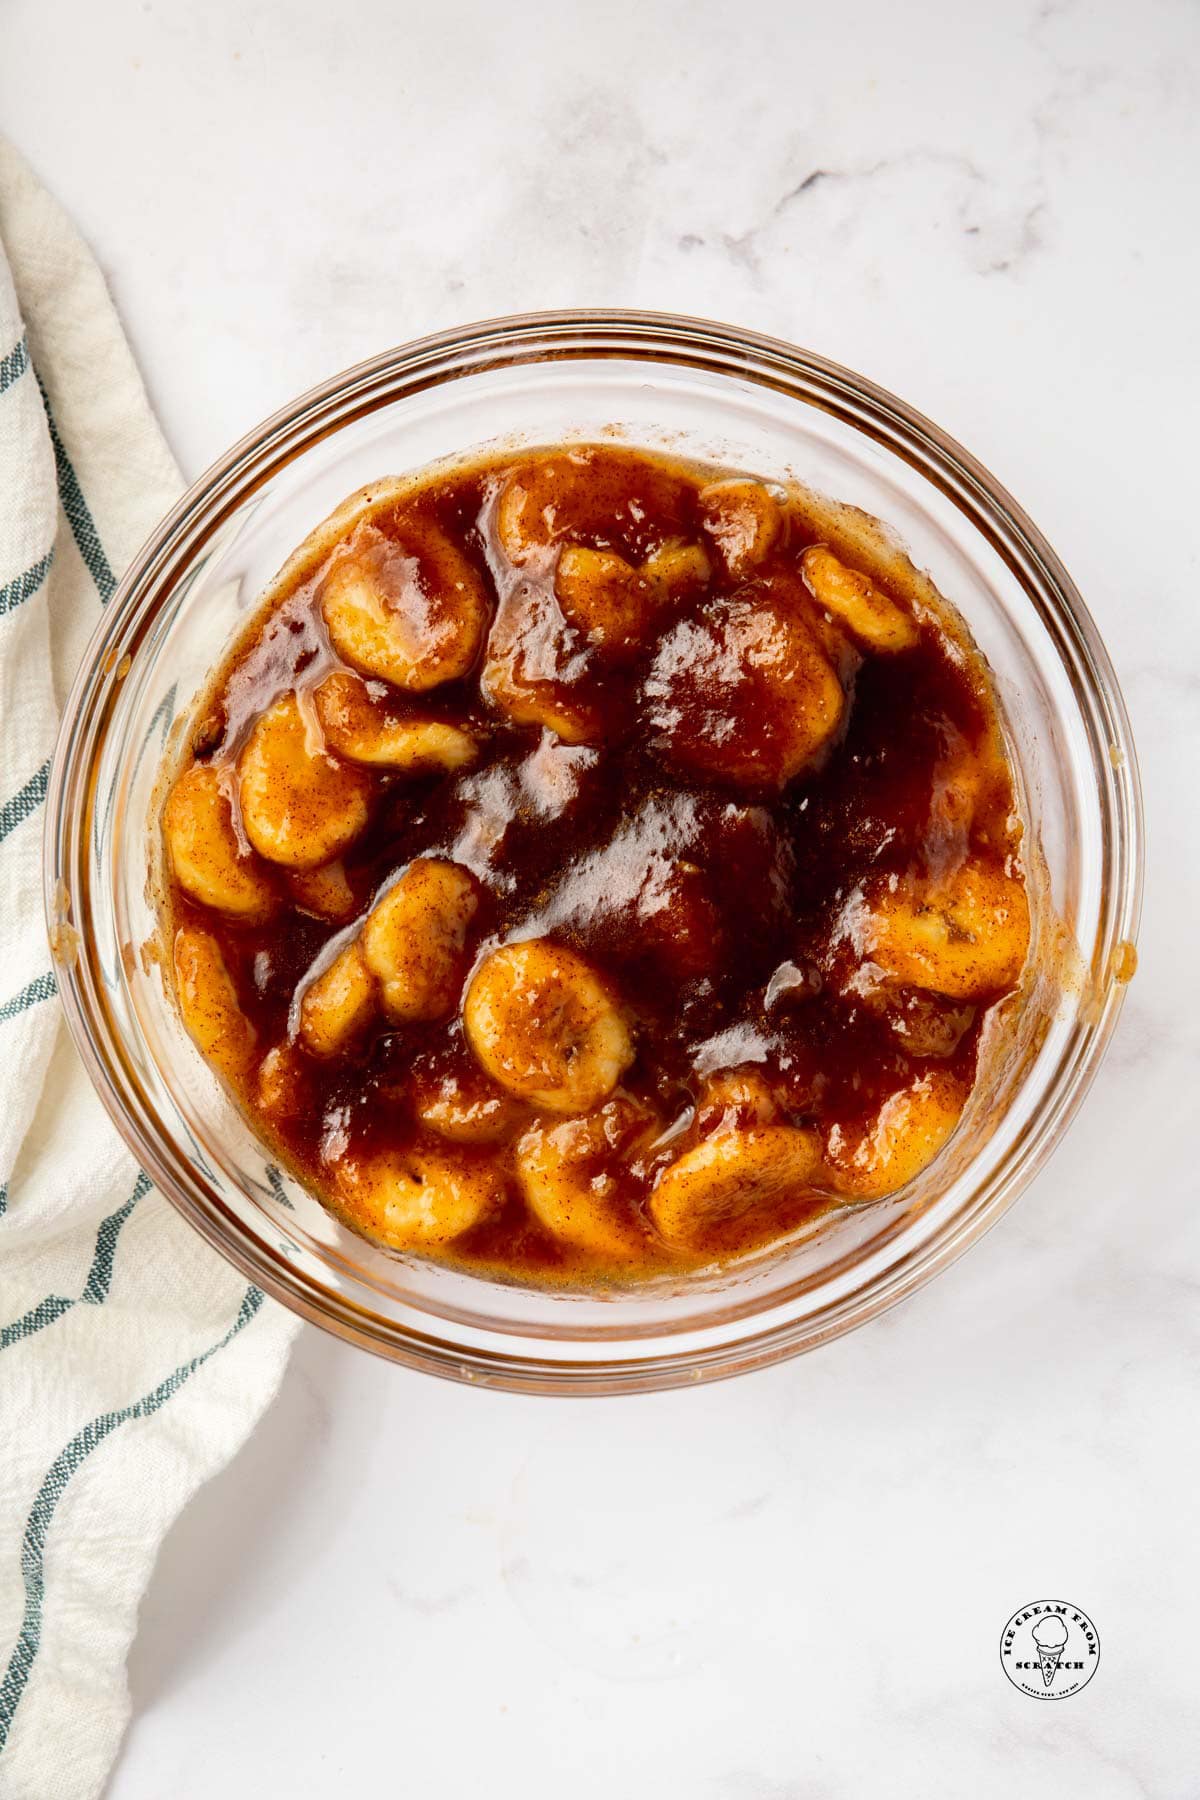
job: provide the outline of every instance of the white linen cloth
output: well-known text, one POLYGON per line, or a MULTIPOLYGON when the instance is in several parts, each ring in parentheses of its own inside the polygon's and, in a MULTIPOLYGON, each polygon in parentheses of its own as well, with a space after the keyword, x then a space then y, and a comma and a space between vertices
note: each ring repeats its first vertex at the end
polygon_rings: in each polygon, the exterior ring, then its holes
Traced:
POLYGON ((277 1389, 297 1322, 221 1261, 150 1187, 110 1125, 71 1046, 57 1003, 41 905, 41 841, 48 774, 60 708, 79 657, 121 570, 180 489, 180 478, 154 420, 99 270, 66 217, 11 149, 0 141, 0 1795, 5 1800, 84 1800, 101 1792, 130 1712, 124 1662, 159 1543, 184 1503, 242 1444, 277 1389))

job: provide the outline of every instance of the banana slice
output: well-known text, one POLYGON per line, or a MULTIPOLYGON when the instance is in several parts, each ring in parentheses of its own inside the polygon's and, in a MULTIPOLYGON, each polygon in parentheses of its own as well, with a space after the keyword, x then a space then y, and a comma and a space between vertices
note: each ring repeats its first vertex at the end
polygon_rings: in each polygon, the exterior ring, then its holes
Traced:
POLYGON ((882 593, 865 575, 842 564, 826 546, 816 545, 805 550, 800 561, 805 582, 818 604, 836 617, 861 643, 879 652, 892 653, 911 648, 918 640, 918 630, 913 618, 882 593))
POLYGON ((363 926, 362 947, 367 967, 382 985, 383 1005, 390 1016, 399 1021, 441 1018, 453 1009, 461 987, 467 931, 478 906, 478 888, 472 876, 459 865, 438 859, 418 858, 372 910, 363 926))
POLYGON ((856 965, 854 973, 843 983, 843 992, 853 993, 853 1002, 871 1012, 888 1026, 907 1055, 923 1059, 948 1059, 955 1054, 964 1036, 975 1021, 977 1009, 973 1004, 953 1001, 926 988, 908 987, 886 978, 874 980, 864 979, 861 965, 856 965))
POLYGON ((944 1147, 959 1121, 965 1097, 962 1085, 944 1073, 936 1072, 914 1080, 910 1086, 890 1096, 873 1118, 857 1130, 834 1124, 828 1135, 826 1159, 839 1191, 865 1200, 886 1197, 904 1186, 929 1165, 944 1147))
POLYGON ((331 674, 314 690, 314 705, 327 742, 338 755, 365 765, 405 770, 414 773, 462 768, 475 757, 477 746, 470 734, 446 722, 399 717, 381 700, 373 696, 365 680, 344 669, 331 674))
POLYGON ((290 872, 287 878, 288 888, 300 909, 318 917, 342 923, 352 916, 357 905, 341 860, 336 860, 316 869, 290 872))
POLYGON ((563 1113, 585 1113, 608 1098, 635 1053, 626 1021, 604 982, 581 957, 545 938, 505 945, 485 959, 468 988, 463 1020, 469 1043, 485 1070, 505 1089, 536 1106, 563 1113))
POLYGON ((733 479, 708 485, 700 491, 699 500, 705 527, 714 542, 728 572, 737 579, 749 575, 768 558, 780 538, 783 520, 779 504, 765 487, 753 480, 733 479))
POLYGON ((779 1221, 784 1230, 790 1229, 822 1199, 812 1193, 810 1184, 821 1165, 821 1143, 816 1133, 781 1124, 719 1130, 682 1154, 662 1172, 650 1198, 649 1211, 654 1224, 667 1242, 685 1249, 714 1251, 738 1247, 751 1213, 786 1209, 786 1218, 779 1221))
POLYGON ((628 652, 636 648, 656 609, 656 595, 647 580, 621 556, 572 544, 562 549, 555 576, 555 590, 563 615, 594 644, 610 652, 628 652))
POLYGON ((632 1146, 654 1131, 654 1120, 632 1101, 619 1097, 586 1117, 533 1126, 518 1142, 516 1156, 517 1175, 530 1210, 551 1234, 597 1258, 615 1263, 637 1260, 647 1252, 646 1234, 630 1210, 621 1206, 622 1177, 632 1146))
POLYGON ((356 937, 341 950, 330 965, 304 990, 299 1007, 298 1034, 305 1047, 314 1055, 325 1058, 336 1056, 373 1021, 378 1011, 379 997, 374 978, 365 960, 360 942, 356 937))
POLYGON ((640 572, 661 604, 699 593, 709 585, 712 579, 711 563, 702 545, 671 538, 658 547, 641 565, 640 572))
POLYGON ((582 464, 567 456, 550 456, 518 469, 506 479, 498 498, 495 515, 495 533, 505 554, 512 563, 519 565, 528 561, 553 541, 555 519, 562 513, 564 500, 570 497, 583 478, 582 464))
POLYGON ((199 1050, 227 1076, 235 1080, 244 1074, 254 1055, 256 1032, 240 1007, 236 987, 218 942, 210 933, 194 926, 183 926, 176 932, 173 948, 174 974, 181 1015, 186 1028, 199 1050))
POLYGON ((845 712, 845 695, 837 673, 788 593, 768 579, 710 603, 701 619, 681 619, 663 636, 643 689, 647 721, 655 733, 655 744, 672 762, 688 770, 739 785, 781 787, 812 763, 837 732, 845 712))
POLYGON ((338 761, 319 748, 314 748, 296 696, 290 693, 278 699, 257 721, 239 760, 240 798, 245 831, 253 847, 268 860, 298 869, 310 869, 335 859, 360 833, 367 823, 370 779, 364 772, 338 761))
POLYGON ((955 1000, 977 1000, 1012 988, 1019 979, 1029 947, 1030 926, 1028 902, 1022 884, 996 866, 969 859, 949 882, 933 890, 905 880, 867 900, 862 932, 863 945, 872 960, 898 982, 929 989, 955 1000))
POLYGON ((166 802, 163 817, 164 831, 176 880, 192 898, 232 918, 258 922, 270 916, 277 898, 266 872, 253 854, 241 850, 234 827, 232 804, 218 769, 210 764, 194 764, 178 779, 166 802))
POLYGON ((568 630, 556 594, 547 580, 519 582, 502 600, 489 638, 480 687, 491 704, 517 724, 535 724, 554 733, 563 743, 574 745, 598 741, 603 734, 603 716, 597 704, 594 684, 588 680, 590 658, 577 633, 568 630))
POLYGON ((508 678, 508 671, 501 665, 490 665, 485 689, 492 703, 514 723, 539 726, 553 733, 560 742, 569 745, 582 745, 595 742, 600 735, 601 727, 592 709, 571 704, 566 698, 555 697, 549 684, 526 688, 508 678))
POLYGON ((519 566, 538 564, 547 548, 566 542, 586 543, 596 548, 620 548, 637 561, 653 547, 651 520, 664 520, 673 537, 682 530, 692 507, 692 483, 665 468, 649 465, 639 454, 582 446, 575 449, 536 456, 512 469, 501 487, 494 515, 494 532, 508 561, 519 566))
POLYGON ((259 1067, 256 1090, 258 1107, 270 1118, 286 1122, 304 1117, 311 1104, 309 1075, 302 1058, 293 1045, 285 1042, 272 1048, 263 1059, 259 1067))
POLYGON ((482 580, 473 566, 451 541, 429 522, 403 521, 390 536, 373 527, 361 527, 325 578, 321 604, 332 642, 344 660, 405 690, 422 691, 468 674, 478 657, 490 610, 482 580))
POLYGON ((451 1141, 472 1144, 496 1143, 509 1138, 527 1116, 523 1107, 511 1096, 495 1086, 477 1069, 452 1071, 433 1076, 415 1075, 410 1092, 414 1109, 424 1125, 451 1141))
POLYGON ((521 565, 537 560, 540 552, 565 539, 586 537, 611 530, 615 507, 623 497, 612 490, 612 472, 597 464, 591 452, 582 450, 542 456, 513 470, 500 490, 495 515, 495 531, 504 553, 513 564, 521 565), (603 491, 607 479, 609 491, 603 491))
POLYGON ((501 1204, 504 1193, 503 1179, 493 1164, 471 1160, 461 1153, 419 1144, 363 1162, 343 1162, 334 1174, 347 1215, 371 1235, 398 1249, 429 1249, 451 1243, 501 1204))
POLYGON ((538 674, 529 646, 545 642, 545 607, 540 601, 518 599, 502 604, 489 644, 487 661, 481 678, 481 689, 493 706, 514 723, 536 725, 553 733, 565 745, 581 745, 598 742, 603 734, 603 720, 593 698, 577 684, 561 680, 556 673, 538 674))
POLYGON ((770 1086, 763 1074, 751 1064, 714 1072, 703 1080, 696 1101, 696 1118, 699 1129, 706 1135, 714 1131, 770 1124, 778 1118, 778 1107, 770 1086))
POLYGON ((636 649, 666 604, 701 591, 711 579, 711 567, 702 546, 672 539, 657 549, 638 569, 617 554, 570 543, 561 551, 555 577, 555 591, 564 617, 596 645, 610 653, 627 654, 636 649))

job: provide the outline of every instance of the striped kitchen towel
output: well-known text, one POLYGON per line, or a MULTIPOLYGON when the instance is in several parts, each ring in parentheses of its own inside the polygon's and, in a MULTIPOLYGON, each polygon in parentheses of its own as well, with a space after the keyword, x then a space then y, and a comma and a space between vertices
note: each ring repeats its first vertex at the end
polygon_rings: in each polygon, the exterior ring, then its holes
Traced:
POLYGON ((188 1498, 237 1451, 280 1382, 296 1321, 225 1265, 150 1187, 115 1134, 76 1057, 59 1014, 42 915, 40 867, 44 800, 59 711, 79 657, 126 561, 179 491, 180 479, 152 416, 100 273, 69 222, 11 149, 0 143, 0 1794, 4 1800, 81 1800, 102 1790, 130 1711, 124 1664, 160 1540, 188 1498))

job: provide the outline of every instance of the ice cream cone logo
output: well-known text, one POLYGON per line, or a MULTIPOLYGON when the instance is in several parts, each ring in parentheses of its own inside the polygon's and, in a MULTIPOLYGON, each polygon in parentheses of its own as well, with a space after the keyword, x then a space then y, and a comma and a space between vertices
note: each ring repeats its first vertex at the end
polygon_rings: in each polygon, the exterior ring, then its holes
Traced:
POLYGON ((1035 1701, 1058 1702, 1079 1693, 1092 1680, 1099 1663, 1100 1643, 1096 1627, 1086 1612, 1072 1602, 1054 1599, 1035 1599, 1017 1610, 1006 1623, 1001 1636, 1000 1655, 1002 1670, 1015 1687, 1035 1701))
POLYGON ((1032 1633, 1044 1686, 1050 1689, 1067 1641, 1068 1629, 1063 1619, 1055 1614, 1041 1619, 1034 1625, 1032 1633))

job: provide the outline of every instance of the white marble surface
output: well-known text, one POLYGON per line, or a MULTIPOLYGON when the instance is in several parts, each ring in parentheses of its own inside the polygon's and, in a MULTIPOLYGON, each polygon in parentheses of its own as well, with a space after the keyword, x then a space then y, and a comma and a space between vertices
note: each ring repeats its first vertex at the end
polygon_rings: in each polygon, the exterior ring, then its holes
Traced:
POLYGON ((457 1389, 388 1368, 306 1331, 276 1408, 238 1462, 202 1494, 167 1541, 131 1663, 135 1718, 111 1788, 116 1800, 354 1793, 713 1800, 860 1800, 861 1795, 1190 1800, 1200 1791, 1196 1391, 1200 1373, 1200 1226, 1195 1155, 1200 641, 1195 541, 1200 13, 1184 0, 799 5, 782 0, 570 6, 136 0, 10 0, 0 17, 0 119, 81 223, 105 266, 169 435, 189 474, 293 392, 378 347, 460 319, 559 303, 633 303, 710 313, 791 336, 878 377, 959 435, 1013 488, 1067 559, 1107 636, 1133 713, 1147 793, 1150 852, 1141 966, 1113 1052, 1066 1144, 1025 1199, 963 1263, 884 1321, 801 1362, 706 1391, 619 1402, 537 1402, 457 1389), (1039 1708, 1003 1680, 996 1645, 1008 1613, 1046 1589, 1087 1607, 1104 1641, 1099 1676, 1076 1700, 1039 1708))

